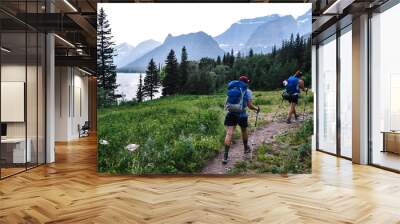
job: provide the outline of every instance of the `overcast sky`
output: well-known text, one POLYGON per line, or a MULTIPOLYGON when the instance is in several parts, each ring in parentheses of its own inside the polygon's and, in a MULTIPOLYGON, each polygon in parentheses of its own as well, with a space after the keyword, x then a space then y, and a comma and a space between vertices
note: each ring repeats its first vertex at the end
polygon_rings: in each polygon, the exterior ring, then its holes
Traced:
POLYGON ((287 15, 291 15, 296 18, 308 11, 311 7, 311 3, 206 3, 144 3, 99 3, 98 9, 103 7, 109 19, 116 44, 126 42, 134 46, 145 40, 152 39, 162 42, 170 32, 174 36, 194 32, 203 31, 212 36, 218 35, 225 31, 232 24, 241 19, 245 19, 252 18, 274 14, 287 15))

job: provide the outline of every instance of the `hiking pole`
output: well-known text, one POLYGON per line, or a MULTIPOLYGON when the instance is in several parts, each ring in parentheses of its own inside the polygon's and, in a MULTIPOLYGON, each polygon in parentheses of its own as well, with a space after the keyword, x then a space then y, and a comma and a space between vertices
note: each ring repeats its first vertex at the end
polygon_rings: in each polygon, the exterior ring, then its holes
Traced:
POLYGON ((277 114, 279 111, 283 103, 284 100, 283 97, 279 105, 272 118, 272 123, 274 121, 277 115, 277 114))
POLYGON ((260 108, 259 107, 258 105, 258 109, 256 113, 255 127, 257 127, 257 123, 259 115, 260 108))
POLYGON ((306 96, 304 97, 303 108, 303 122, 305 120, 305 116, 306 104, 306 98, 308 94, 308 89, 304 92, 306 92, 306 96))

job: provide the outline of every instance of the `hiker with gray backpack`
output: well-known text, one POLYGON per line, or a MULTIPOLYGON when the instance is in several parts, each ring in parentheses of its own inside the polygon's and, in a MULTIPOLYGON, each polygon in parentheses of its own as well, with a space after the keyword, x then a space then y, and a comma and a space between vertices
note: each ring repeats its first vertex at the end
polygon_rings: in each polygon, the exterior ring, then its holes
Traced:
POLYGON ((226 127, 226 135, 224 143, 225 145, 224 157, 222 163, 227 165, 228 161, 228 157, 230 146, 232 142, 232 138, 235 129, 238 124, 241 129, 242 138, 244 146, 244 151, 245 155, 250 153, 251 150, 248 144, 248 135, 247 131, 248 123, 248 115, 246 111, 246 107, 259 113, 260 108, 253 105, 252 98, 253 100, 252 91, 247 87, 250 82, 247 76, 243 75, 238 79, 240 80, 235 80, 228 83, 227 98, 225 104, 225 108, 228 112, 225 118, 224 124, 226 127))

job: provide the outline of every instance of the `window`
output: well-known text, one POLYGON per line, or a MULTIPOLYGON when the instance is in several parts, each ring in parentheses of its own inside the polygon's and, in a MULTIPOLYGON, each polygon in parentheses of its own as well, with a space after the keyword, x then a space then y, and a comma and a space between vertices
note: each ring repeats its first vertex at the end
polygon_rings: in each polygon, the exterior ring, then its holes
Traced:
POLYGON ((400 34, 397 29, 400 18, 400 6, 399 4, 381 13, 374 15, 371 19, 371 70, 371 85, 370 110, 372 150, 371 158, 373 164, 397 170, 400 170, 400 102, 399 98, 400 92, 400 74, 398 56, 400 49, 400 42, 399 44, 400 34))
POLYGON ((340 101, 340 155, 349 158, 353 157, 352 156, 352 37, 351 26, 349 26, 341 31, 340 42, 340 60, 340 101))
MULTIPOLYGON (((45 60, 46 56, 45 51, 45 36, 44 34, 6 14, 0 13, 0 45, 1 49, 0 66, 0 88, 1 92, 0 105, 1 116, 2 136, 0 147, 0 178, 4 178, 11 175, 18 173, 45 163, 45 60)), ((20 2, 17 4, 22 15, 26 12, 31 13, 39 13, 41 9, 39 0, 34 2, 20 2)), ((15 2, 2 2, 0 5, 7 4, 15 5, 15 2)))
POLYGON ((1 177, 6 177, 26 170, 26 162, 31 163, 31 141, 27 137, 26 115, 25 110, 26 106, 25 102, 26 96, 26 81, 27 69, 26 62, 27 58, 26 37, 26 32, 1 32, 1 46, 3 50, 1 52, 1 75, 0 79, 1 99, 1 104, 0 108, 1 114, 1 123, 6 131, 3 131, 0 147, 1 153, 1 177))
POLYGON ((335 35, 330 38, 319 45, 318 52, 318 91, 317 95, 318 99, 318 128, 318 144, 317 149, 331 153, 336 153, 336 105, 336 78, 337 74, 336 69, 336 37, 335 35))

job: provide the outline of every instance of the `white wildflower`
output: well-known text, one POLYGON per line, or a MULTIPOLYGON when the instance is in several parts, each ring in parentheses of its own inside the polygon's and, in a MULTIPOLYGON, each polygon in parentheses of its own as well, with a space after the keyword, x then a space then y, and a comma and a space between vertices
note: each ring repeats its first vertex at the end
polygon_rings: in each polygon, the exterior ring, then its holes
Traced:
POLYGON ((110 143, 106 140, 102 139, 98 142, 102 145, 107 145, 110 143))
POLYGON ((125 149, 126 149, 132 152, 139 148, 139 145, 135 144, 130 144, 126 146, 125 149))

